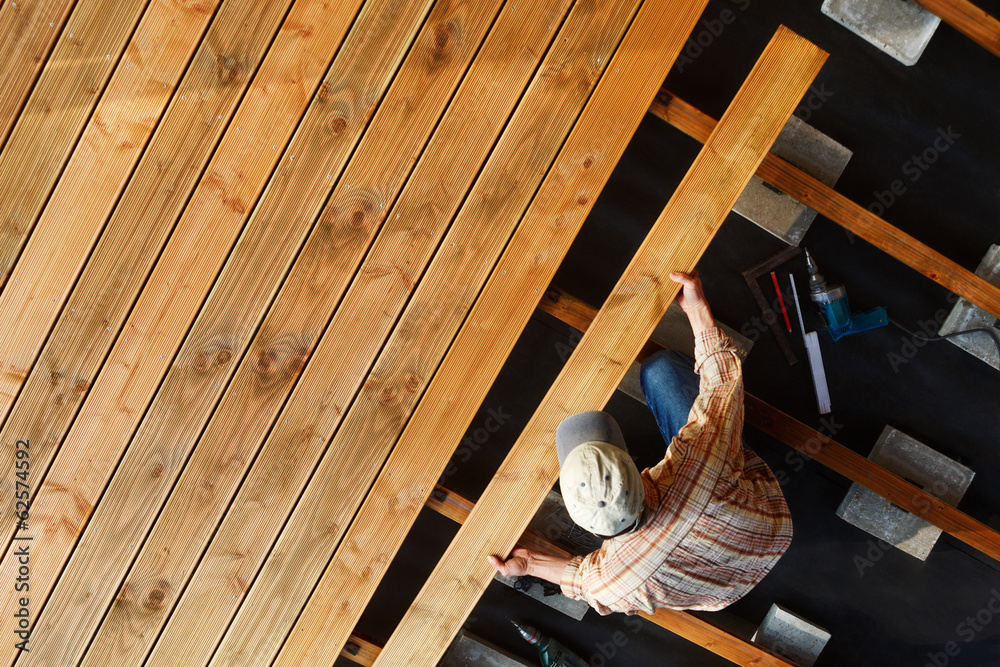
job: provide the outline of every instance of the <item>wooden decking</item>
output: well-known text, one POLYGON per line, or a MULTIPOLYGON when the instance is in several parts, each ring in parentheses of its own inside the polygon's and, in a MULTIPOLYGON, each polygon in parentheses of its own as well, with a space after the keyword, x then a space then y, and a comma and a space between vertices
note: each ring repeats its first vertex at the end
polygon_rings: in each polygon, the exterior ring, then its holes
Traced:
MULTIPOLYGON (((5 0, 0 6, 0 459, 4 542, 1 633, 11 639, 26 608, 29 652, 0 641, 0 665, 326 665, 338 655, 475 410, 617 163, 707 0, 199 0, 5 0), (30 594, 14 586, 19 576, 30 576, 30 594), (30 509, 15 504, 27 483, 30 509)), ((531 514, 534 496, 525 495, 494 545, 470 538, 503 491, 482 498, 450 556, 467 587, 455 593, 446 573, 436 572, 424 596, 438 601, 411 612, 378 664, 433 664, 488 576, 480 551, 516 540, 531 514)), ((822 59, 801 43, 797 83, 739 168, 712 214, 724 215, 822 59)), ((759 647, 684 615, 665 615, 666 626, 742 664, 787 664, 759 647)), ((901 259, 996 313, 998 291, 922 246, 901 259)), ((893 229, 834 201, 861 234, 891 238, 893 229)), ((552 479, 552 467, 526 470, 522 445, 509 466, 534 480, 536 496, 552 479)), ((696 135, 705 142, 715 122, 675 103, 660 115, 693 118, 696 135)), ((705 227, 671 261, 691 267, 713 231, 705 227)), ((609 322, 587 345, 596 359, 622 328, 609 322)), ((637 328, 615 353, 624 369, 646 337, 637 328)), ((545 428, 527 432, 526 441, 542 442, 563 406, 548 405, 545 428)), ((763 169, 793 181, 798 177, 769 158, 763 169)), ((824 205, 806 181, 802 199, 824 205)), ((716 154, 738 154, 746 142, 736 141, 716 154)), ((607 394, 617 382, 609 374, 599 387, 607 394)))

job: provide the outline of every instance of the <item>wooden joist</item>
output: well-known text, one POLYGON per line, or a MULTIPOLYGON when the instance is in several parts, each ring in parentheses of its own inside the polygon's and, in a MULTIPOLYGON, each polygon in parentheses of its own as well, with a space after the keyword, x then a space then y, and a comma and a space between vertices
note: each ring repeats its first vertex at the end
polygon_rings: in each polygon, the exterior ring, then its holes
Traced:
MULTIPOLYGON (((265 59, 210 164, 209 175, 199 185, 113 347, 36 496, 30 528, 40 555, 33 563, 33 592, 36 585, 39 598, 52 587, 73 547, 86 529, 81 546, 105 538, 101 531, 88 526, 89 517, 180 345, 280 155, 271 145, 285 146, 322 76, 312 60, 324 50, 309 48, 326 44, 330 60, 357 9, 344 4, 335 12, 322 12, 322 2, 314 2, 312 11, 321 10, 315 31, 301 24, 273 39, 277 23, 264 21, 259 8, 250 10, 261 20, 261 33, 248 33, 244 20, 226 26, 244 39, 252 39, 273 50, 265 59)), ((123 482, 125 487, 147 479, 151 495, 164 490, 155 481, 184 461, 175 459, 166 445, 164 450, 143 450, 151 456, 142 461, 141 472, 123 482)), ((133 559, 139 543, 113 542, 108 552, 78 552, 79 564, 107 562, 108 567, 133 559)), ((68 632, 46 635, 54 653, 86 649, 87 641, 68 632), (68 638, 76 642, 73 646, 63 646, 68 638)), ((112 507, 111 502, 104 511, 109 533, 128 525, 131 508, 112 507)), ((193 360, 176 383, 181 399, 207 368, 193 360)), ((88 585, 100 590, 99 579, 65 583, 65 587, 82 586, 81 600, 90 596, 88 585)), ((3 572, 15 572, 19 564, 11 546, 3 559, 3 572)), ((88 608, 74 623, 89 623, 103 612, 88 608)), ((174 106, 199 106, 197 100, 182 94, 174 106)), ((18 604, 14 590, 3 601, 9 610, 18 604)), ((29 656, 45 655, 40 640, 29 656)), ((195 111, 196 122, 218 122, 195 111)), ((139 516, 149 508, 141 506, 134 508, 139 516)), ((213 55, 211 61, 218 73, 220 66, 213 55)), ((275 19, 285 18, 279 6, 275 19)), ((294 12, 290 17, 310 18, 294 12)), ((14 650, 11 644, 1 650, 14 650)))
MULTIPOLYGON (((604 407, 678 291, 679 286, 665 277, 671 272, 692 270, 824 62, 827 54, 782 26, 775 35, 609 297, 465 523, 384 648, 375 665, 433 665, 438 660, 494 574, 487 555, 508 553, 559 475, 554 445, 556 426, 570 414, 604 407)), ((449 370, 451 359, 469 364, 462 353, 472 353, 481 360, 492 355, 494 346, 483 341, 500 337, 485 323, 475 319, 481 313, 492 320, 509 309, 493 300, 488 286, 466 324, 476 335, 458 339, 438 377, 449 370)))
POLYGON ((995 18, 968 0, 914 0, 919 4, 940 18, 945 22, 995 55, 1000 56, 1000 22, 995 18))
MULTIPOLYGON (((277 658, 275 665, 328 664, 339 652, 432 487, 424 478, 436 479, 493 377, 480 379, 472 386, 455 377, 443 378, 438 371, 397 446, 334 555, 295 628, 277 658)), ((653 2, 635 20, 556 160, 490 281, 502 282, 509 268, 529 262, 534 267, 532 286, 517 292, 521 298, 543 288, 551 278, 575 234, 642 117, 656 89, 696 21, 704 4, 653 2), (622 100, 635 100, 635 104, 623 109, 622 100)), ((405 414, 394 404, 398 401, 412 402, 415 397, 390 391, 384 408, 372 399, 345 437, 346 422, 336 437, 368 447, 399 428, 405 414)), ((482 191, 491 197, 469 195, 477 213, 469 221, 483 225, 493 220, 491 203, 504 188, 506 160, 502 160, 496 184, 482 191)), ((373 371, 374 389, 396 389, 409 373, 418 381, 433 366, 407 364, 388 375, 373 371)), ((411 338, 411 326, 400 323, 402 349, 419 364, 426 337, 411 338)), ((464 256, 482 243, 473 236, 465 248, 444 246, 443 267, 462 266, 464 256)), ((584 63, 604 67, 616 43, 602 43, 598 53, 591 51, 584 63)), ((532 310, 529 303, 520 323, 512 322, 504 343, 509 350, 532 310)), ((481 360, 449 365, 450 352, 442 367, 471 371, 481 360)), ((574 10, 589 13, 605 11, 605 5, 577 4, 574 10)), ((561 71, 590 73, 575 66, 543 71, 547 79, 561 71)), ((495 204, 506 217, 522 210, 501 201, 495 204)), ((570 78, 565 94, 577 94, 580 84, 570 78)), ((495 376, 502 361, 493 359, 486 365, 495 376)), ((449 287, 449 276, 445 272, 437 285, 449 287)), ((438 304, 427 313, 427 319, 437 319, 438 304)), ((515 144, 504 150, 516 154, 525 149, 515 144)), ((630 12, 614 20, 627 25, 630 12)), ((464 261, 475 267, 482 259, 464 261)), ((429 285, 426 278, 417 293, 429 285)), ((454 304, 455 297, 440 299, 454 304)), ((525 174, 513 169, 519 180, 525 174)))
MULTIPOLYGON (((746 423, 762 431, 855 482, 929 522, 995 559, 1000 560, 1000 533, 949 505, 816 430, 798 421, 747 392, 745 404, 746 423)), ((551 288, 540 304, 540 309, 581 331, 587 330, 597 313, 596 308, 557 288, 551 288)), ((641 361, 663 347, 650 340, 636 360, 641 361)))
MULTIPOLYGON (((990 313, 1000 319, 1000 289, 897 228, 776 155, 769 154, 756 172, 759 177, 929 278, 990 313)), ((706 141, 717 121, 663 89, 649 111, 700 142, 706 141)))

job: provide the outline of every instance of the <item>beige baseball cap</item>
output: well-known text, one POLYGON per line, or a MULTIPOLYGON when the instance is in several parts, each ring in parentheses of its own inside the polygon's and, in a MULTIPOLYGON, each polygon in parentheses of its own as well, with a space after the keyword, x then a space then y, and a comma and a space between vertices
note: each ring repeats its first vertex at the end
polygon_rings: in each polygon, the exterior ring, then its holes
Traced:
POLYGON ((583 528, 600 536, 611 537, 630 529, 639 518, 643 509, 644 489, 640 473, 629 455, 620 428, 611 415, 601 411, 589 411, 576 414, 562 421, 556 432, 556 444, 560 467, 560 484, 567 509, 572 519, 583 528))

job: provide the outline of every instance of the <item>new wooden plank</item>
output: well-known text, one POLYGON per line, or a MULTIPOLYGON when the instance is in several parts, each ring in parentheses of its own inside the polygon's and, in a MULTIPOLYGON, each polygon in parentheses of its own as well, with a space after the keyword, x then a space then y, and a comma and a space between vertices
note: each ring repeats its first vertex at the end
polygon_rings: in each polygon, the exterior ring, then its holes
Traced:
MULTIPOLYGON (((570 2, 533 1, 508 5, 500 14, 423 158, 328 328, 308 370, 290 400, 245 487, 274 486, 268 468, 282 466, 283 453, 305 432, 326 434, 335 430, 343 412, 338 406, 348 406, 385 341, 455 213, 548 46, 570 2), (483 113, 482 99, 490 98, 489 113, 483 113), (265 456, 274 460, 262 465, 265 456)), ((358 448, 339 436, 333 440, 291 518, 281 527, 323 448, 320 441, 314 455, 302 456, 300 484, 285 501, 271 503, 266 511, 275 516, 275 531, 282 530, 276 547, 268 554, 269 541, 244 556, 250 570, 267 556, 251 590, 241 597, 239 611, 212 659, 211 665, 242 664, 249 654, 260 664, 267 664, 281 646, 334 548, 392 440, 368 442, 358 448)), ((422 288, 416 300, 422 313, 435 302, 445 309, 456 309, 447 291, 422 288)), ((553 95, 544 103, 535 104, 540 120, 543 108, 548 131, 559 133, 561 112, 553 95)), ((238 500, 228 515, 243 514, 259 526, 262 519, 253 517, 254 508, 243 508, 238 500)), ((414 375, 402 391, 407 396, 419 395, 423 387, 414 375)), ((477 11, 496 12, 500 6, 477 3, 477 11)), ((225 524, 213 544, 228 543, 225 524)), ((461 238, 450 232, 444 242, 448 246, 461 238)), ((471 25, 456 32, 472 37, 471 25)), ((500 147, 513 145, 506 135, 500 147)), ((481 226, 475 232, 494 236, 481 226)), ((441 273, 432 270, 425 283, 441 273)), ((387 355, 400 345, 389 343, 387 355)))
MULTIPOLYGON (((99 98, 149 0, 90 0, 79 3, 71 15, 0 155, 0 223, 0 288, 7 282, 20 252, 74 145, 99 98)), ((3 318, 0 340, 6 340, 7 333, 19 325, 23 318, 11 311, 5 311, 12 316, 3 318)), ((27 370, 13 365, 6 355, 0 357, 0 368, 5 373, 21 373, 27 370)), ((72 220, 63 222, 67 230, 71 228, 72 220)))
MULTIPOLYGON (((197 393, 184 373, 170 373, 163 387, 173 386, 153 408, 105 496, 93 524, 112 525, 140 543, 178 472, 177 466, 159 473, 168 480, 156 496, 133 492, 126 481, 162 458, 184 461, 221 393, 225 396, 143 550, 161 558, 135 561, 85 660, 87 664, 140 661, 150 651, 189 577, 257 446, 305 365, 314 344, 379 222, 374 215, 364 225, 337 197, 300 254, 277 300, 247 351, 247 344, 305 237, 407 51, 431 3, 389 7, 386 2, 372 2, 362 10, 242 238, 180 354, 181 365, 208 359, 209 377, 199 377, 197 393), (219 351, 205 343, 226 340, 225 358, 244 358, 233 380, 213 367, 219 351), (186 412, 189 423, 178 426, 172 414, 186 412), (135 519, 123 524, 120 517, 127 510, 135 519)), ((371 148, 375 163, 352 162, 347 174, 365 169, 386 180, 384 196, 392 199, 394 185, 409 168, 407 157, 434 123, 434 114, 421 122, 416 108, 398 104, 414 90, 392 91, 371 125, 393 140, 371 148)), ((126 559, 112 571, 103 564, 108 548, 83 540, 64 578, 110 579, 115 591, 128 564, 126 559), (92 558, 77 571, 72 568, 85 552, 92 558)), ((190 665, 203 661, 228 622, 224 607, 194 619, 200 626, 196 642, 169 646, 190 665)), ((296 31, 329 33, 328 27, 295 21, 296 31)), ((84 594, 76 584, 63 597, 78 601, 84 594)), ((433 56, 431 47, 420 49, 414 59, 433 56)), ((339 37, 334 36, 326 56, 332 57, 339 37)), ((325 14, 324 4, 316 2, 312 9, 325 14)), ((440 69, 447 72, 446 58, 439 58, 440 69)))
MULTIPOLYGON (((447 249, 445 261, 438 254, 330 448, 243 605, 229 636, 217 652, 212 664, 239 660, 240 654, 271 655, 271 649, 252 637, 254 628, 276 627, 279 640, 292 628, 283 621, 296 617, 398 432, 481 284, 586 99, 594 78, 590 64, 607 56, 632 14, 629 2, 618 2, 573 13, 555 38, 555 44, 497 146, 441 247, 447 249)), ((474 178, 475 170, 453 162, 456 145, 487 157, 490 141, 470 142, 463 127, 479 114, 483 95, 495 98, 496 81, 518 78, 522 87, 558 27, 568 3, 520 2, 508 6, 501 14, 466 83, 446 119, 435 158, 420 175, 419 188, 406 192, 398 207, 403 218, 432 214, 441 221, 428 226, 431 235, 441 232, 474 178), (511 71, 511 54, 520 54, 522 72, 511 71)), ((289 447, 281 441, 303 431, 329 433, 341 415, 339 405, 347 405, 412 286, 410 277, 387 283, 394 289, 385 295, 384 267, 393 265, 419 272, 429 257, 430 247, 413 261, 392 248, 401 231, 385 230, 370 258, 376 271, 370 278, 365 269, 339 309, 307 373, 285 411, 293 426, 277 425, 282 433, 276 453, 289 447), (372 342, 345 348, 342 341, 365 338, 365 327, 381 333, 372 342), (377 299, 388 312, 372 319, 370 303, 377 299)), ((503 114, 513 107, 518 93, 511 89, 503 114)), ((331 660, 338 647, 329 646, 331 660)))
MULTIPOLYGON (((50 586, 88 520, 103 489, 207 293, 281 153, 271 146, 285 146, 322 75, 315 65, 315 46, 331 38, 335 49, 356 11, 356 4, 327 11, 320 6, 314 32, 300 24, 290 24, 279 34, 208 168, 208 175, 199 185, 137 302, 34 500, 30 532, 39 548, 32 564, 38 587, 50 586)), ((8 547, 0 571, 9 574, 18 570, 17 558, 8 547)), ((13 610, 16 594, 12 589, 3 602, 13 610)), ((177 105, 199 105, 198 100, 182 98, 177 105)), ((256 36, 270 42, 270 34, 256 36)))
MULTIPOLYGON (((13 5, 7 1, 0 5, 0 33, 4 38, 0 45, 0 89, 5 93, 0 99, 0 150, 3 147, 25 101, 28 97, 74 5, 75 0, 26 0, 13 5)), ((0 286, 5 282, 0 277, 0 286)))
POLYGON ((916 0, 916 2, 939 17, 945 22, 995 55, 1000 56, 1000 22, 983 10, 967 0, 916 0))
MULTIPOLYGON (((0 346, 0 355, 18 368, 32 369, 26 378, 21 374, 0 374, 0 422, 10 414, 0 434, 0 442, 33 441, 32 464, 37 475, 46 469, 114 338, 107 331, 117 331, 174 219, 137 212, 137 199, 151 212, 147 202, 168 156, 180 163, 175 169, 187 170, 186 152, 200 147, 211 131, 198 114, 169 114, 136 173, 132 174, 207 26, 215 5, 206 3, 199 12, 169 0, 154 0, 145 13, 81 138, 19 261, 12 282, 0 297, 0 310, 20 314, 0 326, 11 327, 0 346), (53 334, 51 327, 95 241, 103 232, 104 240, 91 259, 87 271, 71 295, 53 334), (156 244, 142 243, 143 229, 155 220, 161 224, 156 244), (130 177, 132 182, 110 223, 101 231, 130 177), (178 133, 192 131, 197 142, 180 143, 178 133), (118 291, 126 284, 132 286, 127 296, 118 291), (19 389, 19 407, 10 412, 19 389), (35 360, 44 342, 39 362, 35 360)), ((213 93, 229 83, 218 81, 214 49, 203 44, 186 79, 190 81, 201 75, 202 92, 213 93)), ((14 449, 4 448, 0 454, 0 491, 14 498, 14 449)), ((228 35, 214 28, 208 42, 224 46, 234 40, 228 35)), ((237 18, 238 22, 254 15, 244 9, 237 18)), ((5 505, 3 517, 11 517, 12 508, 5 505)))
MULTIPOLYGON (((779 157, 769 154, 759 168, 757 174, 761 178, 931 279, 987 311, 1000 318, 1000 289, 900 230, 779 157)), ((715 124, 715 120, 664 90, 651 107, 651 112, 696 139, 704 143, 715 124)))
MULTIPOLYGON (((57 659, 76 664, 136 553, 125 544, 141 544, 222 392, 227 392, 227 410, 222 410, 222 422, 231 428, 279 406, 305 362, 311 346, 339 295, 334 281, 318 281, 319 267, 330 266, 332 276, 351 274, 350 249, 358 259, 367 245, 363 240, 347 249, 341 229, 331 230, 343 246, 338 250, 330 245, 327 234, 300 259, 300 287, 311 279, 313 291, 306 290, 306 301, 272 316, 229 389, 224 388, 235 366, 227 360, 241 357, 333 185, 330 173, 338 174, 369 120, 372 100, 378 100, 424 14, 417 5, 399 15, 396 32, 380 15, 377 2, 362 18, 351 36, 378 34, 380 39, 349 39, 324 86, 341 93, 319 93, 220 277, 118 469, 47 606, 41 620, 57 619, 61 630, 32 651, 29 662, 57 659), (385 57, 383 38, 396 46, 397 58, 385 57), (136 486, 133 480, 146 478, 150 483, 136 486), (288 341, 302 341, 302 348, 288 345, 288 341), (333 131, 337 118, 345 125, 333 131), (313 297, 320 292, 328 305, 313 297)), ((297 4, 288 23, 297 31, 322 31, 328 40, 325 57, 331 59, 344 31, 328 30, 319 18, 326 12, 322 3, 297 4)), ((223 459, 223 467, 232 467, 231 435, 203 443, 209 455, 223 459)), ((127 605, 120 603, 104 623, 112 625, 111 634, 134 629, 134 624, 114 629, 113 624, 128 619, 127 605)), ((162 572, 154 585, 158 607, 175 603, 177 594, 163 593, 162 572)), ((412 112, 407 117, 408 130, 420 134, 412 112)), ((379 175, 394 171, 388 163, 374 168, 379 175)), ((148 613, 141 618, 144 626, 163 618, 150 619, 148 613)), ((194 473, 199 484, 204 481, 202 468, 194 473)), ((356 5, 342 17, 349 23, 356 5)), ((398 157, 400 151, 374 151, 398 157)), ((405 168, 405 158, 395 157, 405 168)))
MULTIPOLYGON (((648 3, 626 36, 561 151, 503 257, 533 258, 533 272, 539 285, 522 290, 522 296, 543 288, 561 259, 645 111, 648 104, 704 5, 696 3, 648 3), (643 103, 623 114, 622 100, 638 99, 643 103), (526 237, 540 241, 537 247, 517 241, 526 237)), ((432 486, 410 485, 398 475, 382 474, 357 515, 298 621, 298 632, 293 631, 274 664, 278 665, 328 664, 346 640, 432 486)), ((436 418, 436 431, 414 436, 412 427, 407 427, 395 451, 412 450, 417 443, 450 452, 449 441, 456 440, 473 415, 453 412, 452 405, 465 399, 463 395, 442 397, 435 390, 440 374, 431 383, 410 423, 420 422, 424 413, 436 418)), ((354 442, 379 442, 386 431, 397 434, 407 415, 394 409, 379 411, 370 399, 369 418, 359 418, 354 442)), ((420 378, 435 367, 403 366, 396 374, 398 383, 411 373, 420 378)), ((381 384, 385 376, 373 372, 375 388, 395 388, 400 384, 381 384)), ((445 266, 456 261, 446 245, 440 261, 445 266)), ((422 467, 425 452, 417 455, 416 467, 422 467)), ((393 453, 386 465, 397 472, 393 453)), ((412 349, 426 341, 416 337, 412 349)), ((344 437, 346 427, 342 427, 337 438, 344 437)), ((481 225, 492 219, 483 215, 481 225)), ((598 56, 606 64, 607 53, 598 56)))
MULTIPOLYGON (((979 522, 833 440, 750 394, 746 394, 745 415, 747 423, 811 457, 824 465, 906 509, 996 559, 1000 559, 1000 533, 979 522)), ((580 331, 586 331, 598 310, 556 287, 548 291, 555 297, 541 301, 540 308, 580 331)), ((642 351, 636 360, 640 361, 663 347, 650 340, 650 349, 642 351)))
MULTIPOLYGON (((827 54, 782 26, 775 35, 635 256, 483 495, 377 659, 376 665, 435 665, 494 574, 488 554, 507 554, 558 477, 558 465, 553 444, 558 423, 571 414, 603 407, 678 292, 678 284, 664 278, 671 271, 691 271, 824 62, 827 54)), ((505 315, 520 320, 538 301, 511 304, 512 288, 522 287, 528 272, 517 268, 521 260, 511 262, 508 272, 520 275, 490 283, 469 318, 474 334, 459 338, 434 383, 444 378, 454 391, 489 358, 498 368, 511 349, 483 342, 500 336, 503 325, 489 327, 487 323, 505 315)), ((757 655, 743 653, 742 644, 709 643, 707 648, 744 664, 760 661, 757 655)), ((441 473, 425 453, 423 465, 433 473, 441 473)), ((405 474, 409 468, 395 468, 391 459, 385 470, 405 474)))
MULTIPOLYGON (((233 549, 239 549, 240 579, 252 581, 325 445, 315 434, 314 415, 327 409, 332 417, 340 416, 334 405, 348 401, 371 362, 362 358, 362 351, 343 342, 360 339, 377 350, 382 342, 362 320, 395 317, 371 306, 393 284, 406 285, 406 274, 400 282, 398 272, 410 270, 411 237, 420 234, 420 247, 432 240, 433 228, 415 233, 413 217, 396 223, 394 216, 373 253, 377 258, 362 268, 363 300, 355 313, 363 322, 342 318, 343 304, 326 335, 336 351, 347 353, 346 364, 317 372, 317 359, 295 393, 306 413, 289 408, 277 415, 279 436, 269 439, 233 504, 226 510, 226 501, 242 473, 234 469, 233 484, 223 485, 222 496, 210 510, 217 516, 226 511, 226 518, 215 534, 192 583, 172 615, 161 643, 165 650, 154 649, 151 664, 167 663, 180 651, 188 663, 237 661, 243 664, 251 654, 258 665, 268 663, 287 629, 273 599, 262 610, 274 622, 243 624, 240 618, 229 624, 247 592, 243 586, 234 599, 230 562, 233 549), (345 397, 301 387, 312 377, 327 385, 333 377, 353 387, 345 397), (349 331, 337 330, 337 322, 347 322, 349 331), (297 452, 289 461, 288 451, 297 452)), ((324 320, 308 334, 316 338, 393 201, 494 19, 501 3, 437 3, 326 209, 323 222, 308 246, 285 286, 281 302, 270 313, 264 329, 288 328, 289 335, 302 336, 299 320, 316 310, 324 320)), ((385 2, 366 7, 365 14, 371 19, 365 38, 370 53, 359 55, 359 62, 377 60, 384 45, 405 40, 387 38, 386 17, 397 13, 398 3, 385 2)), ((248 429, 258 418, 229 420, 238 433, 235 445, 253 452, 266 435, 270 417, 264 427, 248 429)), ((198 449, 233 446, 234 433, 222 432, 219 437, 205 439, 198 449)), ((167 536, 174 532, 162 516, 159 524, 167 536)), ((450 183, 434 178, 434 188, 447 187, 450 183)), ((278 414, 286 394, 273 407, 278 414)))

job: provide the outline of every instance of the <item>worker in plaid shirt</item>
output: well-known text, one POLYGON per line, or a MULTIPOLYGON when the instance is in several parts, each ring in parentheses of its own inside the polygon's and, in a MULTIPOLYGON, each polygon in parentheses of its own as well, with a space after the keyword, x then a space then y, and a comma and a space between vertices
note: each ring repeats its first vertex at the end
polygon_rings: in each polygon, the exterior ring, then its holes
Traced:
POLYGON ((640 474, 628 453, 619 426, 604 412, 583 412, 565 419, 557 430, 556 442, 560 465, 560 484, 570 516, 582 527, 605 539, 601 549, 586 556, 564 559, 518 547, 506 561, 490 555, 491 564, 505 576, 532 575, 560 585, 566 596, 585 600, 600 613, 652 611, 657 607, 711 611, 721 609, 743 596, 767 574, 788 547, 793 536, 790 512, 773 473, 757 455, 742 446, 743 396, 741 350, 716 326, 697 275, 674 273, 669 277, 683 286, 678 302, 689 318, 695 337, 695 374, 680 354, 660 352, 643 363, 641 378, 644 395, 668 446, 664 460, 640 474))

